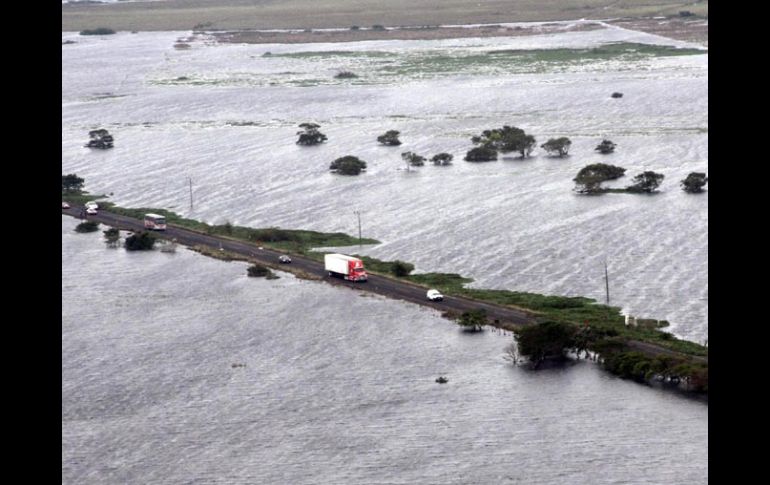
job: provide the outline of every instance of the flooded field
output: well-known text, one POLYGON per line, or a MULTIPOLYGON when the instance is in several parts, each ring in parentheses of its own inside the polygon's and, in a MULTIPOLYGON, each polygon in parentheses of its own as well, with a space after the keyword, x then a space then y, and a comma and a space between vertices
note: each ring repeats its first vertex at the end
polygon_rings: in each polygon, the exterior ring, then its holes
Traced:
POLYGON ((246 277, 246 263, 217 261, 189 251, 134 253, 105 247, 101 233, 75 234, 76 219, 62 216, 62 484, 256 484, 458 484, 481 483, 542 484, 704 484, 708 482, 708 406, 702 403, 613 377, 590 362, 535 373, 511 365, 502 356, 512 337, 490 330, 474 335, 464 334, 433 310, 399 301, 367 296, 283 273, 274 281, 246 277), (443 385, 433 382, 441 374, 450 381, 443 385))
POLYGON ((708 55, 689 44, 617 28, 514 38, 457 39, 434 41, 374 41, 337 44, 250 45, 218 44, 204 35, 190 39, 190 32, 126 33, 102 37, 62 36, 77 43, 62 46, 62 173, 78 173, 93 193, 113 193, 112 200, 122 206, 164 207, 207 222, 357 233, 356 210, 361 212, 364 236, 379 239, 383 244, 360 251, 374 257, 414 262, 418 271, 457 272, 475 279, 474 286, 604 299, 604 260, 609 266, 611 303, 634 315, 670 320, 675 335, 702 342, 708 334, 708 193, 688 196, 677 185, 690 171, 708 172, 708 55), (538 145, 553 137, 567 136, 574 142, 568 159, 548 158, 541 148, 528 160, 506 159, 476 165, 462 160, 474 134, 503 125, 516 125, 537 137, 538 145), (627 175, 612 186, 625 186, 635 174, 651 169, 666 176, 659 195, 608 194, 594 198, 574 195, 572 177, 585 165, 599 161, 628 168, 627 175), (427 166, 406 172, 399 153, 410 150, 429 157, 442 151, 454 154, 452 167, 427 166), (347 154, 366 160, 369 170, 349 179, 328 173, 329 162, 347 154), (317 147, 296 146, 297 124, 311 121, 321 124, 329 142, 317 147), (84 148, 89 129, 106 128, 115 136, 115 148, 101 153, 84 148), (388 130, 401 131, 401 147, 379 146, 375 138, 388 130), (592 150, 605 137, 619 145, 615 154, 603 156, 592 150), (358 74, 356 79, 334 79, 342 69, 358 74), (189 208, 189 178, 194 185, 194 211, 189 208))

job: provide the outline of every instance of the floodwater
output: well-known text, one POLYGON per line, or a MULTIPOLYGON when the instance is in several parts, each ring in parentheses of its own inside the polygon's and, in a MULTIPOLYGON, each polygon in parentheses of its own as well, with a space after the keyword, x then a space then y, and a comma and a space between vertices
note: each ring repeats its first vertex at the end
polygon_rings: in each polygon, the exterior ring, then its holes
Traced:
POLYGON ((154 252, 133 253, 105 247, 100 233, 75 234, 76 219, 62 216, 62 484, 498 484, 707 484, 708 406, 702 403, 613 377, 590 362, 581 361, 571 367, 533 372, 511 365, 502 356, 512 336, 489 330, 477 335, 464 334, 434 310, 281 274, 275 281, 246 277, 246 263, 217 261, 181 248, 174 254, 154 252), (446 385, 433 382, 440 374, 450 379, 446 385))
POLYGON ((355 211, 360 211, 364 235, 383 242, 362 252, 378 258, 412 261, 419 272, 455 272, 475 279, 473 286, 605 299, 604 262, 608 265, 611 303, 636 316, 670 320, 673 334, 702 343, 708 334, 708 194, 687 195, 678 184, 690 171, 708 172, 708 55, 650 54, 636 44, 689 46, 682 42, 616 28, 598 30, 526 37, 421 41, 373 41, 338 44, 278 45, 218 45, 205 35, 188 40, 189 32, 163 32, 82 37, 68 32, 61 36, 77 43, 62 46, 62 172, 84 176, 88 191, 109 194, 121 206, 166 208, 207 222, 358 233, 355 211), (473 135, 501 125, 520 126, 542 143, 551 137, 568 136, 574 143, 567 159, 548 158, 539 148, 532 159, 472 164, 462 160, 473 135), (626 167, 628 175, 611 186, 626 186, 635 174, 651 169, 666 176, 658 195, 609 194, 593 198, 574 194, 572 178, 585 165, 599 161, 626 167), (444 151, 454 154, 454 166, 405 170, 399 153, 410 150, 428 157, 444 151), (329 174, 332 159, 353 154, 368 162, 367 172, 355 178, 329 174), (329 139, 323 146, 301 147, 295 144, 298 123, 318 122, 329 139), (106 128, 115 136, 115 149, 103 152, 84 148, 89 129, 106 128), (375 137, 390 129, 401 130, 401 147, 378 146, 375 137), (629 44, 623 53, 614 55, 576 52, 619 42, 629 44), (619 145, 615 154, 603 156, 592 150, 605 137, 619 145), (340 80, 333 76, 344 69, 360 74, 358 79, 340 80), (188 196, 191 179, 194 193, 193 209, 188 196), (615 90, 625 94, 620 100, 609 97, 615 90), (177 42, 189 44, 188 50, 173 47, 177 42))

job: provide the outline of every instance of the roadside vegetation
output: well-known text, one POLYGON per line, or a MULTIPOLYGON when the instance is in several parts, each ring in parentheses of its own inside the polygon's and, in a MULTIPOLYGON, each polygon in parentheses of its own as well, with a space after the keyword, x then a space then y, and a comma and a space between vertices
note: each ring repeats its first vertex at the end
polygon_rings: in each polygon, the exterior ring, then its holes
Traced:
POLYGON ((463 312, 455 322, 462 327, 465 332, 470 332, 474 333, 483 331, 484 326, 487 324, 487 315, 485 309, 478 309, 474 310, 463 312))
POLYGON ((549 320, 540 323, 515 329, 515 343, 509 351, 514 363, 518 362, 519 356, 526 357, 530 366, 536 370, 546 360, 564 361, 570 353, 579 357, 583 351, 587 357, 593 352, 597 353, 602 366, 612 374, 639 382, 650 382, 655 381, 678 385, 682 384, 685 390, 701 393, 708 393, 708 363, 695 361, 685 356, 678 357, 661 355, 654 356, 635 350, 628 345, 625 340, 614 332, 592 326, 587 323, 582 326, 574 326, 566 322, 549 320))
POLYGON ((125 249, 129 251, 148 251, 153 249, 156 241, 156 236, 145 231, 141 231, 126 238, 124 244, 125 249))
POLYGON ((76 226, 75 231, 79 233, 85 233, 96 232, 99 228, 99 223, 92 221, 85 221, 80 223, 76 226))
POLYGON ((247 275, 250 277, 264 277, 270 280, 274 279, 278 279, 280 277, 275 274, 268 268, 262 265, 258 264, 252 264, 247 270, 247 275))
POLYGON ((119 244, 120 238, 120 233, 119 229, 113 227, 103 231, 105 243, 106 243, 108 247, 117 248, 119 244))
MULTIPOLYGON (((205 234, 215 235, 253 243, 299 254, 305 254, 310 253, 312 248, 327 247, 350 246, 360 244, 377 244, 381 241, 369 238, 358 239, 343 233, 325 233, 316 231, 298 230, 292 230, 277 228, 253 228, 234 225, 228 222, 220 225, 211 225, 191 219, 186 219, 171 211, 157 208, 125 208, 117 206, 110 202, 100 200, 99 205, 102 210, 107 210, 113 213, 143 220, 145 214, 152 213, 164 216, 169 224, 181 227, 205 234)), ((62 191, 62 200, 75 204, 82 204, 90 200, 105 199, 105 195, 96 196, 80 191, 66 192, 62 191)))

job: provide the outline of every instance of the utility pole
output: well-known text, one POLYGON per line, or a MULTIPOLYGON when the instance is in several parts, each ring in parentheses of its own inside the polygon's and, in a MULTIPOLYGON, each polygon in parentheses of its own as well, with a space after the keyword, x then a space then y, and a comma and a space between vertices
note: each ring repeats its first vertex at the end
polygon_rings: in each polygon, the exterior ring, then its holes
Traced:
POLYGON ((359 242, 359 246, 363 245, 362 244, 361 227, 361 222, 360 211, 357 210, 353 212, 356 214, 358 219, 358 231, 359 237, 358 235, 359 242))
POLYGON ((190 210, 192 213, 193 209, 193 197, 192 180, 190 176, 189 180, 189 184, 190 202, 190 210))
POLYGON ((606 258, 605 257, 604 263, 605 275, 606 295, 606 303, 609 307, 610 302, 609 287, 607 264, 606 258))

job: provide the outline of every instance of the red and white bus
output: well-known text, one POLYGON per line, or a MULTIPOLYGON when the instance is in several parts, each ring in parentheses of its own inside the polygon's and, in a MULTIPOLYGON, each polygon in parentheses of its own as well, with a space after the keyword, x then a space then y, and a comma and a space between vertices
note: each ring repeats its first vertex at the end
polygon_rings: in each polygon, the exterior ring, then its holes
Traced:
POLYGON ((145 215, 144 220, 144 228, 151 230, 156 230, 161 231, 166 230, 166 220, 164 216, 150 213, 145 215))

